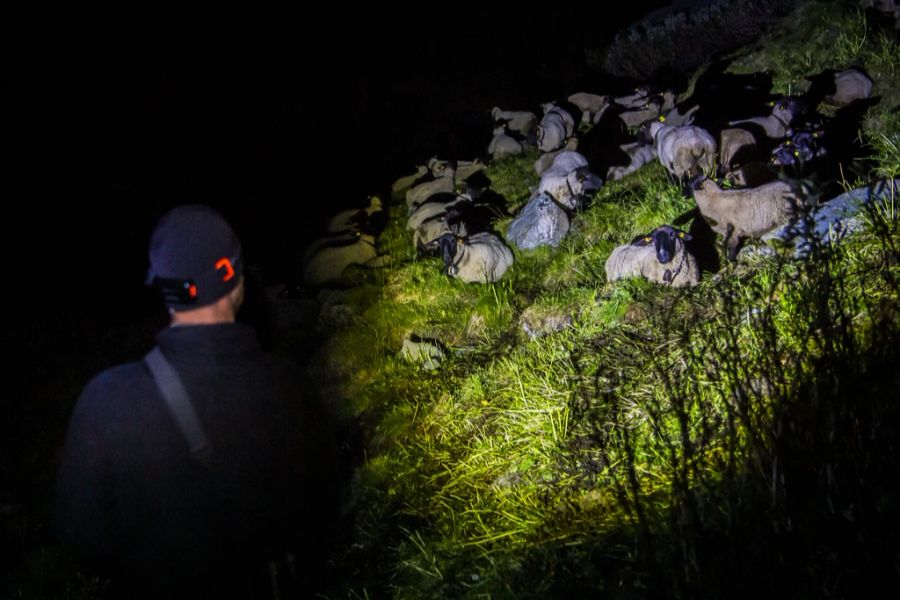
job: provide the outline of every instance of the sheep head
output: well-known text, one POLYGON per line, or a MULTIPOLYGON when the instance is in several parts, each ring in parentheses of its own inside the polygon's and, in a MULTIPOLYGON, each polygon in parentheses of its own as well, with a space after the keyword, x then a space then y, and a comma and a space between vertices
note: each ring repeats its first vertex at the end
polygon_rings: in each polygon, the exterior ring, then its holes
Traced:
POLYGON ((630 244, 640 247, 654 245, 657 258, 660 264, 667 264, 672 261, 678 251, 678 240, 687 241, 693 239, 690 235, 684 231, 668 225, 663 225, 656 228, 648 234, 635 238, 630 244))

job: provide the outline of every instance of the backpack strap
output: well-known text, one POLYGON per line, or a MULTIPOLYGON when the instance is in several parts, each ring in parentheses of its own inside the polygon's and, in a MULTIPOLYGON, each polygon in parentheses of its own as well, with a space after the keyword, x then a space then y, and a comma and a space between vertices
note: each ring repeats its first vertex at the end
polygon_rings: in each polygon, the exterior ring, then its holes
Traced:
POLYGON ((149 369, 170 413, 174 419, 183 438, 188 442, 192 458, 203 466, 207 466, 212 452, 212 446, 197 416, 196 412, 180 376, 163 354, 160 348, 156 347, 144 357, 144 361, 149 369))

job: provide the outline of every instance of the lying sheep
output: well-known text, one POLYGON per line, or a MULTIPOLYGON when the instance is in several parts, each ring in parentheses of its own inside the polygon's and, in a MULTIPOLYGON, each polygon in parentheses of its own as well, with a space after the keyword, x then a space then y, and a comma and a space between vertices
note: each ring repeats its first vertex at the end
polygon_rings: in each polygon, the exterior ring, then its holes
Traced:
POLYGON ((474 174, 483 170, 485 166, 483 162, 478 158, 473 161, 459 160, 444 160, 433 157, 428 161, 428 168, 434 178, 442 178, 451 164, 455 167, 454 174, 457 181, 464 181, 474 174))
POLYGON ((383 212, 381 199, 377 196, 372 196, 368 207, 360 209, 355 209, 343 211, 334 216, 329 222, 326 228, 329 233, 336 233, 344 231, 361 231, 367 228, 368 224, 377 218, 375 214, 383 212))
POLYGON ((548 169, 552 166, 554 160, 560 153, 568 151, 576 151, 579 143, 578 139, 575 135, 566 140, 566 142, 564 146, 558 150, 542 154, 534 163, 534 169, 537 175, 540 176, 548 169))
POLYGON ((411 230, 417 229, 424 221, 446 213, 450 208, 464 202, 471 203, 471 197, 464 194, 456 194, 443 193, 432 196, 430 200, 417 206, 409 216, 407 220, 407 228, 411 230))
POLYGON ((505 111, 496 106, 492 108, 491 114, 495 123, 504 123, 508 131, 517 133, 526 138, 532 135, 537 125, 538 121, 537 117, 534 113, 527 111, 505 111))
POLYGON ((461 210, 457 207, 451 207, 448 211, 425 220, 415 229, 413 236, 413 244, 417 251, 423 254, 427 254, 437 250, 438 240, 443 236, 449 234, 464 237, 468 235, 468 228, 463 218, 461 210))
POLYGON ((454 162, 450 162, 437 168, 437 172, 440 176, 428 181, 418 184, 406 192, 406 202, 409 213, 414 212, 416 208, 428 200, 428 198, 436 194, 443 193, 452 193, 455 191, 456 179, 456 166, 454 162))
POLYGON ((695 104, 689 109, 682 111, 682 109, 676 106, 660 117, 660 121, 671 126, 679 126, 688 125, 692 123, 694 119, 694 114, 699 110, 700 106, 699 104, 695 104))
POLYGON ((580 206, 583 198, 599 189, 602 185, 602 180, 590 171, 583 156, 574 152, 563 152, 555 159, 553 166, 542 174, 538 187, 538 192, 549 194, 558 204, 570 210, 577 210, 580 206), (579 166, 577 158, 585 162, 579 166))
POLYGON ((712 179, 701 177, 692 182, 693 196, 702 215, 709 223, 713 230, 723 236, 729 260, 734 260, 739 249, 745 238, 758 238, 770 231, 787 223, 804 204, 788 183, 780 180, 752 188, 724 190, 712 179))
POLYGON ((751 124, 762 127, 768 137, 772 139, 780 139, 785 137, 787 130, 795 118, 803 112, 805 107, 799 100, 792 98, 785 98, 780 101, 770 103, 772 110, 770 115, 763 117, 757 117, 736 121, 728 122, 732 126, 740 126, 743 124, 751 124))
POLYGON ((650 137, 654 140, 658 157, 662 165, 677 179, 711 172, 715 163, 717 148, 715 139, 705 130, 699 127, 690 125, 675 127, 670 126, 658 121, 649 123, 648 130, 650 137))
POLYGON ((360 234, 352 241, 348 241, 320 246, 306 261, 303 268, 303 282, 310 286, 319 286, 339 280, 344 270, 352 264, 371 264, 379 258, 374 236, 367 234, 360 234))
POLYGON ((625 108, 633 109, 642 107, 646 103, 650 96, 650 92, 648 88, 644 87, 637 87, 632 94, 612 98, 614 103, 625 108))
POLYGON ((542 106, 544 114, 536 130, 536 136, 538 147, 541 152, 549 152, 558 149, 567 139, 573 135, 575 123, 573 117, 564 109, 553 103, 547 103, 542 106))
POLYGON ((567 100, 579 109, 582 113, 582 123, 585 124, 595 123, 601 113, 609 106, 610 102, 609 97, 604 95, 600 95, 584 92, 578 92, 569 96, 567 100))
POLYGON ((391 190, 391 198, 397 198, 401 197, 408 189, 412 187, 417 183, 424 179, 429 173, 429 169, 424 165, 418 165, 416 168, 416 172, 411 174, 402 176, 398 178, 392 183, 391 190))
POLYGON ((700 270, 694 257, 687 251, 684 242, 690 240, 692 236, 681 230, 664 224, 645 235, 637 237, 629 244, 615 248, 605 263, 605 268, 608 282, 626 278, 641 277, 651 281, 674 287, 684 287, 698 285, 700 278, 700 270))
POLYGON ((642 167, 657 158, 656 146, 637 142, 625 144, 620 146, 621 150, 627 154, 630 158, 629 164, 625 166, 613 166, 608 169, 607 176, 607 180, 618 180, 642 167))
POLYGON ((835 93, 824 96, 824 102, 830 105, 837 106, 847 106, 855 100, 869 98, 873 87, 873 81, 870 77, 860 70, 856 68, 851 68, 834 74, 835 93))
POLYGON ((524 148, 521 142, 507 134, 506 126, 501 126, 493 129, 493 137, 490 142, 487 149, 488 154, 495 160, 501 159, 506 157, 518 155, 524 153, 524 148))
POLYGON ((660 116, 662 107, 662 97, 650 97, 644 105, 639 108, 626 111, 620 113, 619 117, 626 125, 630 129, 638 128, 644 123, 653 119, 657 119, 660 116))
POLYGON ((481 232, 465 238, 450 234, 442 236, 438 242, 446 272, 451 277, 459 279, 467 283, 477 282, 482 283, 497 282, 514 262, 512 251, 495 235, 487 232, 481 232))

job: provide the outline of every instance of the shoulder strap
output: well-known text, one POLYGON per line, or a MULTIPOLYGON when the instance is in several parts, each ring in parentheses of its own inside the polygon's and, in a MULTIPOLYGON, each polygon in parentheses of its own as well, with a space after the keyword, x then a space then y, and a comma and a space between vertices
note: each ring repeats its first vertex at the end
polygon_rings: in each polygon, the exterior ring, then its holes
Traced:
POLYGON ((162 396, 182 435, 189 445, 192 457, 197 462, 206 467, 212 452, 212 447, 197 416, 189 395, 178 373, 163 354, 161 348, 157 347, 145 356, 144 361, 148 367, 162 396))

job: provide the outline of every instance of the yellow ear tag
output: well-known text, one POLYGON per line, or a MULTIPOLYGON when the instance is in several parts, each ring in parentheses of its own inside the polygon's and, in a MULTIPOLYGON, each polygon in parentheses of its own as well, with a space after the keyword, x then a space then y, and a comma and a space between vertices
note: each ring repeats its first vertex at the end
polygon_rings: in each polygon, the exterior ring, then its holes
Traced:
POLYGON ((683 239, 685 234, 683 233, 685 232, 678 232, 677 237, 683 239))
POLYGON ((663 122, 663 124, 666 120, 666 119, 665 115, 660 115, 659 118, 659 122, 663 122))
POLYGON ((795 150, 793 153, 794 156, 799 157, 800 153, 800 151, 799 150, 795 150))
POLYGON ((649 236, 645 236, 647 237, 644 237, 644 242, 648 242, 647 243, 651 242, 653 238, 649 236))

